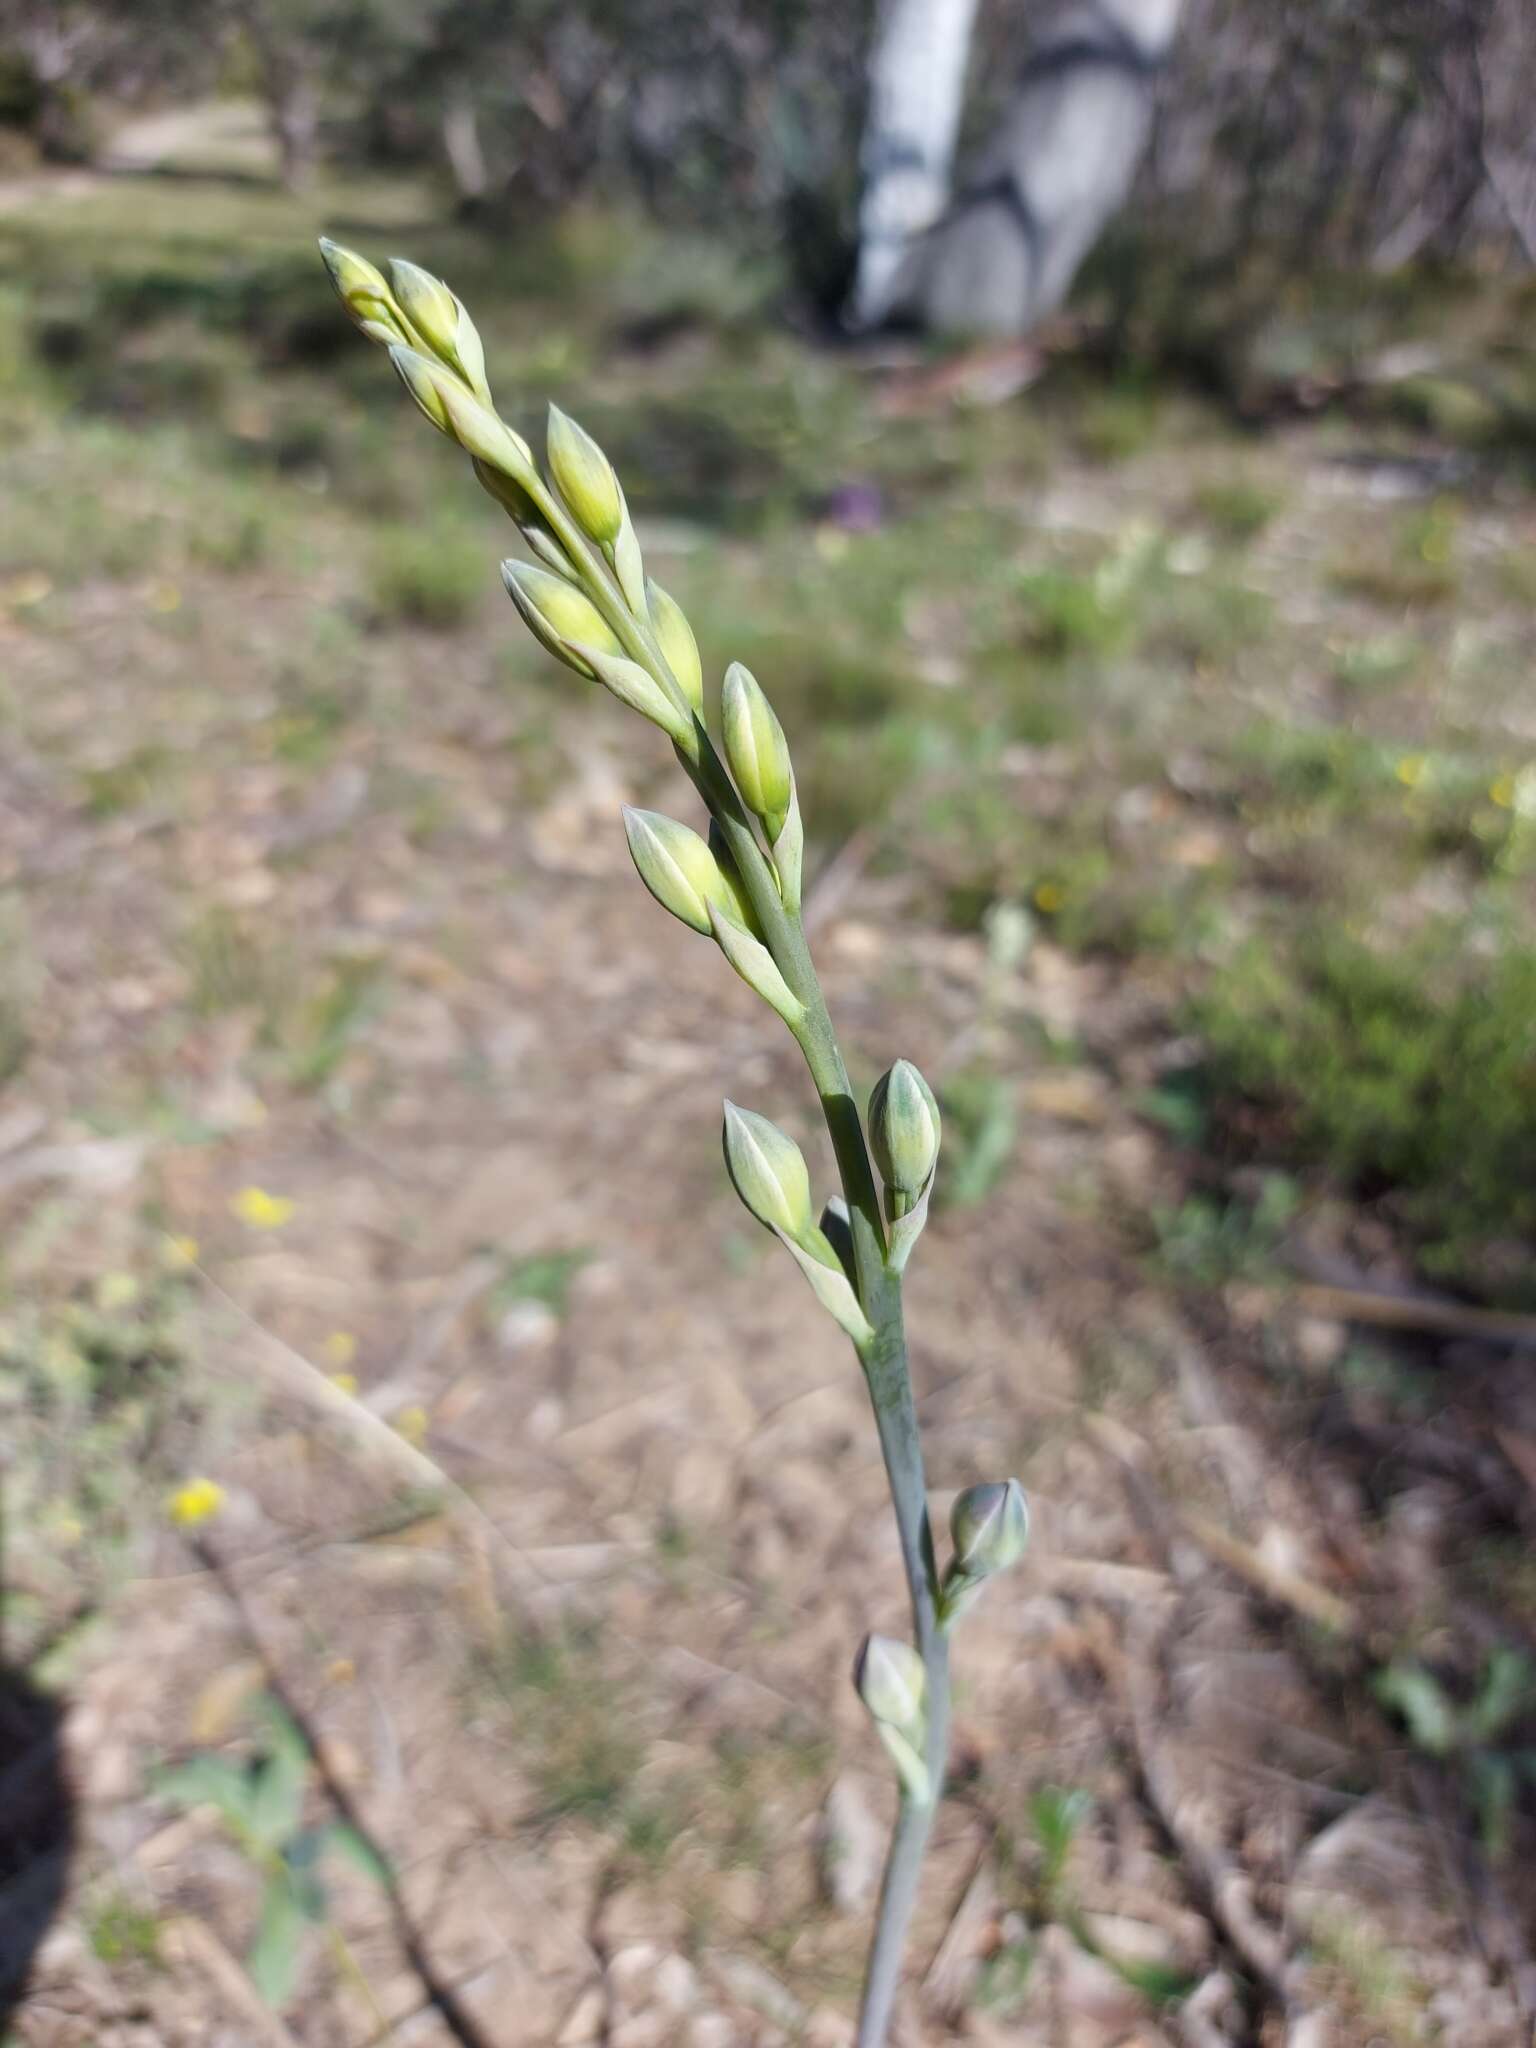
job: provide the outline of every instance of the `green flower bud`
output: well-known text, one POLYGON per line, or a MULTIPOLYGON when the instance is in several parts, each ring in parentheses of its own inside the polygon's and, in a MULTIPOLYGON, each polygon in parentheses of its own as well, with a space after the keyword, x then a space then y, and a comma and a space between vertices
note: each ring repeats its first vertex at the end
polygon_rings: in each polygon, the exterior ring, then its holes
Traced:
POLYGON ((676 743, 697 758, 697 735, 692 722, 648 671, 623 656, 612 655, 583 642, 569 642, 565 653, 575 653, 614 697, 656 725, 676 743))
POLYGON ((870 1099, 869 1121, 871 1148, 885 1185, 908 1206, 919 1198, 931 1178, 938 1155, 941 1131, 939 1111, 932 1091, 914 1064, 899 1059, 876 1084, 870 1099))
POLYGON ((323 237, 318 244, 330 279, 347 313, 367 337, 387 347, 408 341, 406 326, 389 284, 381 271, 354 252, 323 237))
POLYGON ((815 1230, 808 1170, 798 1146, 769 1120, 726 1101, 724 1113, 723 1144, 727 1171, 743 1204, 759 1222, 795 1243, 815 1230))
POLYGON ((658 812, 623 807, 623 820, 632 856, 644 885, 662 906, 692 928, 706 935, 711 934, 710 903, 735 914, 732 893, 708 845, 698 834, 682 824, 658 812))
POLYGON ((403 258, 390 259, 389 274, 396 302, 421 343, 434 355, 457 368, 460 313, 459 301, 444 283, 417 265, 403 258))
POLYGON ((453 437, 444 393, 448 382, 439 364, 408 345, 402 344, 389 348, 390 360, 407 391, 427 419, 440 431, 453 437))
POLYGON ((532 475, 532 455, 526 443, 467 391, 456 375, 435 359, 401 344, 389 348, 390 359, 412 397, 429 421, 466 450, 478 462, 505 473, 517 481, 532 475))
POLYGON ((759 684, 743 665, 732 662, 724 678, 721 705, 726 758, 740 794, 750 809, 762 820, 770 843, 778 839, 794 796, 790 756, 783 730, 759 684))
POLYGON ((599 545, 616 540, 624 521, 624 508, 615 472, 601 448, 582 427, 552 403, 549 408, 546 445, 549 473, 581 529, 599 545))
POLYGON ((861 1646, 854 1664, 854 1685, 875 1722, 910 1736, 921 1730, 925 1709, 926 1673, 921 1656, 910 1644, 872 1633, 861 1646))
POLYGON ((663 655, 693 710, 703 712, 703 681, 702 666, 695 637, 681 608, 654 580, 648 580, 646 590, 651 622, 663 655))
POLYGON ((1005 1482, 989 1482, 964 1489, 953 1505, 950 1524, 954 1551, 954 1570, 968 1579, 982 1579, 1015 1564, 1025 1552, 1030 1526, 1026 1499, 1018 1480, 1011 1478, 1005 1482))
POLYGON ((533 635, 554 656, 583 675, 595 673, 582 657, 573 653, 569 643, 585 645, 606 654, 621 655, 623 650, 590 598, 563 577, 529 564, 507 559, 500 567, 506 589, 533 635))

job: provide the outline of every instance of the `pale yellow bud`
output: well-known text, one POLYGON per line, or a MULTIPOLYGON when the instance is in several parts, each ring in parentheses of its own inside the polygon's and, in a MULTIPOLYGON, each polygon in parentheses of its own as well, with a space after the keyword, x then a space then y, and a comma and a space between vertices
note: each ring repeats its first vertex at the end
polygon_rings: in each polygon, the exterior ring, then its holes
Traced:
POLYGON ((699 835, 677 821, 657 812, 624 807, 623 819, 630 850, 641 879, 656 900, 681 921, 703 934, 711 934, 710 903, 735 915, 736 897, 709 847, 699 835))
POLYGON ((389 274, 396 302, 421 343, 435 356, 456 365, 460 308, 455 296, 446 285, 416 264, 402 258, 393 258, 389 264, 389 274))
POLYGON ((369 338, 387 347, 409 340, 405 323, 384 273, 354 252, 323 237, 318 245, 332 284, 350 317, 369 338))
POLYGON ((672 673, 694 710, 703 712, 703 682, 702 665, 695 637, 681 608, 653 579, 646 584, 649 613, 658 643, 672 673))
POLYGON ((577 587, 560 576, 530 564, 508 559, 501 564, 502 579, 510 597, 535 638, 555 657, 582 674, 591 676, 595 673, 582 657, 573 652, 571 643, 581 644, 605 654, 622 655, 623 649, 590 599, 577 587))
POLYGON ((599 545, 613 542, 619 534, 624 521, 624 507, 615 472, 602 450, 584 429, 555 405, 549 407, 546 447, 549 473, 581 529, 599 545))
POLYGON ((759 684, 744 666, 734 662, 726 672, 722 693, 721 710, 726 757, 739 792, 749 808, 763 821, 770 845, 780 836, 794 794, 790 756, 783 730, 759 684))

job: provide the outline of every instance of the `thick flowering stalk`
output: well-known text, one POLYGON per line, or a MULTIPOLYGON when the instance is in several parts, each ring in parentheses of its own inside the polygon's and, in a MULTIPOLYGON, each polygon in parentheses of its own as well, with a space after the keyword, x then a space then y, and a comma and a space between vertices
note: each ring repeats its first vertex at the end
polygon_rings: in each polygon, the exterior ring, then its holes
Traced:
POLYGON ((762 1114, 726 1103, 723 1136, 727 1173, 749 1213, 782 1244, 854 1346, 866 1378, 890 1486, 912 1616, 911 1643, 870 1635, 855 1662, 855 1684, 896 1770, 900 1806, 880 1898, 858 2026, 858 2048, 881 2048, 886 2040, 919 1873, 944 1783, 949 1741, 948 1634, 989 1578, 1020 1555, 1028 1525, 1016 1480, 971 1487, 955 1504, 953 1560, 942 1577, 936 1557, 902 1318, 902 1273, 925 1223, 941 1139, 940 1107, 916 1066, 901 1059, 875 1085, 866 1132, 810 954, 800 910, 803 830, 789 745, 764 689, 736 663, 723 679, 720 749, 708 731, 699 648, 679 605, 647 576, 622 487, 602 448, 573 420, 551 407, 542 474, 527 442, 495 412, 475 325, 451 290, 416 266, 396 260, 384 271, 331 243, 320 245, 334 286, 360 331, 384 348, 425 418, 470 455, 477 480, 509 514, 534 560, 503 563, 503 581, 519 614, 545 650, 664 732, 704 805, 706 833, 657 812, 626 810, 623 822, 639 877, 661 907, 719 948, 727 963, 780 1017, 802 1049, 827 1125, 842 1187, 817 1218, 808 1165, 797 1144, 762 1114))

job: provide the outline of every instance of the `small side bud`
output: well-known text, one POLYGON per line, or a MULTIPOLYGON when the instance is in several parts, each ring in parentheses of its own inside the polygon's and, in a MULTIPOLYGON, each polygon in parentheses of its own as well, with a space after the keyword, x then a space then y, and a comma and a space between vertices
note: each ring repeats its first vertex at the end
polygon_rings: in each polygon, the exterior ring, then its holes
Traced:
POLYGON ((794 1243, 815 1230, 808 1170, 798 1145, 769 1120, 726 1101, 724 1114, 723 1147, 728 1174, 743 1204, 760 1223, 794 1243))
POLYGON ((1019 1481, 1011 1478, 1004 1482, 990 1482, 966 1488, 956 1499, 950 1516, 955 1570, 972 1579, 988 1577, 1017 1563, 1026 1549, 1029 1531, 1028 1505, 1019 1481))
POLYGON ((875 1722, 909 1736, 919 1735, 923 1726, 926 1691, 926 1672, 920 1655, 910 1644, 873 1633, 862 1644, 855 1660, 853 1678, 860 1697, 875 1722))
POLYGON ((781 726, 757 680, 741 663, 731 663, 724 679, 721 704, 724 745, 728 763, 739 792, 750 809, 762 820, 770 843, 776 841, 785 823, 794 794, 789 749, 781 726))
POLYGON ((624 522, 624 508, 615 472, 603 451, 583 428, 552 403, 549 408, 546 447, 549 473, 581 529, 599 545, 614 542, 624 522))
POLYGON ((877 1083, 871 1095, 869 1118, 871 1148, 881 1176, 891 1194, 893 1212, 899 1216, 916 1204, 932 1177, 939 1150, 941 1131, 939 1110, 933 1092, 917 1068, 910 1061, 898 1060, 877 1083))
POLYGON ((583 675, 595 674, 586 661, 572 650, 572 642, 611 656, 622 656, 622 648, 589 598, 563 577, 529 564, 507 559, 501 566, 502 579, 510 597, 535 638, 554 656, 583 675))
POLYGON ((387 347, 408 341, 405 323, 390 286, 382 272, 354 252, 324 237, 319 243, 322 258, 333 285, 348 315, 367 337, 387 347))
POLYGON ((688 827, 660 813, 625 806, 623 820, 631 854, 641 879, 658 903, 691 928, 707 935, 711 933, 710 904, 714 904, 735 913, 731 893, 716 861, 704 840, 688 827))
POLYGON ((681 608, 653 579, 645 585, 651 622, 663 655, 692 709, 703 712, 703 678, 702 665, 695 637, 681 608))

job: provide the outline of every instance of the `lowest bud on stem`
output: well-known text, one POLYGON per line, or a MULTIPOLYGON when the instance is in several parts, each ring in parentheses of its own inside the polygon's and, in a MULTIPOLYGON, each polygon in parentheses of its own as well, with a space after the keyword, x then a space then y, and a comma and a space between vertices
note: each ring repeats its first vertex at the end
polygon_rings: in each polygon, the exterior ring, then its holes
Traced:
POLYGON ((898 1214, 910 1208, 920 1197, 932 1176, 939 1151, 941 1128, 938 1106, 932 1091, 917 1068, 910 1061, 898 1060, 877 1083, 871 1095, 869 1118, 871 1148, 884 1183, 891 1192, 898 1214))
POLYGON ((549 473, 578 524, 587 536, 602 546, 614 542, 624 524, 624 506, 615 472, 603 451, 584 429, 555 405, 549 407, 546 446, 549 473))
POLYGON ((721 704, 724 745, 729 768, 744 801, 763 823, 771 846, 782 831, 793 797, 793 782, 789 751, 783 730, 758 682, 742 664, 733 662, 725 674, 721 704))
POLYGON ((811 1236, 815 1229, 808 1170, 797 1144, 769 1120, 727 1101, 724 1114, 723 1147, 728 1173, 743 1204, 760 1223, 794 1243, 811 1236))
POLYGON ((910 1736, 921 1732, 926 1697, 926 1673, 920 1654, 908 1643, 871 1633, 861 1646, 854 1664, 854 1684, 863 1703, 876 1722, 910 1736))

